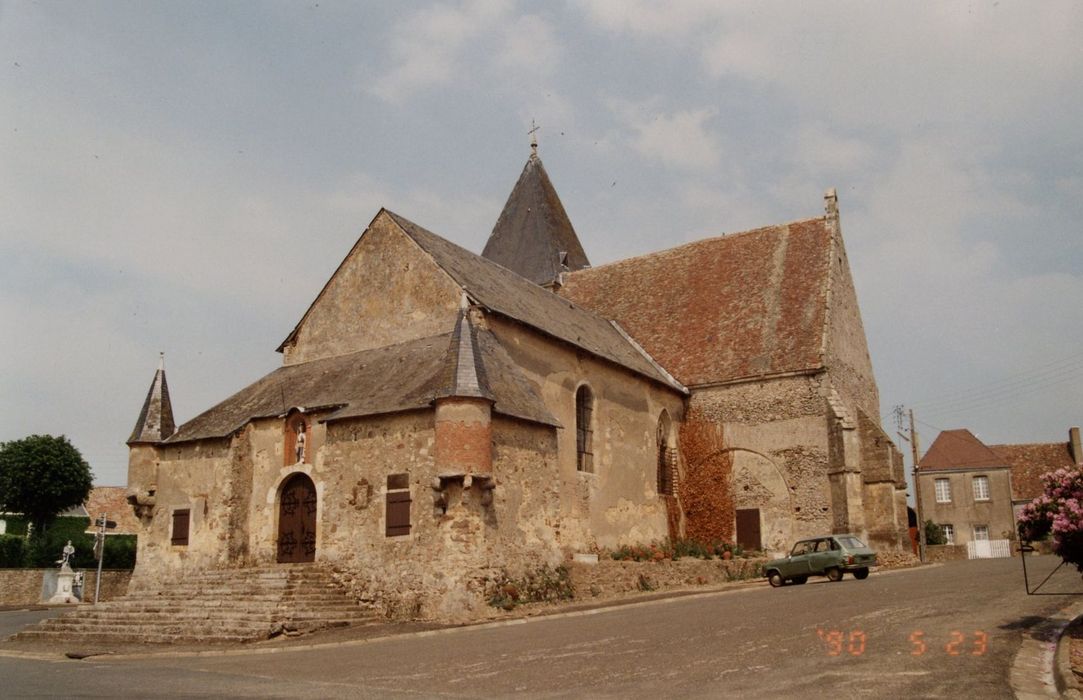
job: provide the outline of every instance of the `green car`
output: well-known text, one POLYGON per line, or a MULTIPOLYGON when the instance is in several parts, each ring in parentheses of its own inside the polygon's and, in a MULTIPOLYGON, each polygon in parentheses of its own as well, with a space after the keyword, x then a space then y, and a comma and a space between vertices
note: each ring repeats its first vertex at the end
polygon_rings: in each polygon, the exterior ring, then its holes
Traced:
POLYGON ((824 575, 831 581, 840 581, 845 572, 850 572, 858 579, 866 579, 869 574, 869 567, 876 565, 876 553, 854 535, 842 534, 805 539, 797 542, 788 557, 767 562, 764 568, 768 580, 772 587, 779 587, 790 581, 796 584, 804 584, 811 575, 824 575))

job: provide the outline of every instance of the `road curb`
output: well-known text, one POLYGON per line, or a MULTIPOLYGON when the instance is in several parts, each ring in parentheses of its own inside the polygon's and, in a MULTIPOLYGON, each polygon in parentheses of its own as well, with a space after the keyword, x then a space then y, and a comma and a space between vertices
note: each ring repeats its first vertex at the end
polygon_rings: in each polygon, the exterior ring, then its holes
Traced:
POLYGON ((1083 698, 1078 689, 1072 687, 1075 683, 1068 654, 1068 645, 1060 643, 1068 626, 1083 616, 1083 602, 1073 602, 1025 634, 1019 650, 1013 660, 1010 672, 1010 684, 1015 696, 1021 700, 1031 700, 1039 698, 1058 697, 1083 698))

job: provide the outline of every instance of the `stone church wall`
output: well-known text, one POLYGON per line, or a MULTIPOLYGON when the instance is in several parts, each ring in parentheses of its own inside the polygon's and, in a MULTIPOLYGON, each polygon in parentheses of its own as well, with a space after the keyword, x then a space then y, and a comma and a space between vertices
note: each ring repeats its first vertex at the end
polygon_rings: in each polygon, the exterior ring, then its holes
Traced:
POLYGON ((683 397, 679 394, 587 354, 551 340, 514 322, 489 316, 489 326, 530 381, 536 386, 546 405, 563 427, 557 433, 559 494, 564 523, 560 535, 566 549, 589 550, 664 539, 668 536, 666 500, 657 494, 657 432, 659 420, 664 410, 675 425, 683 418, 683 397), (575 392, 586 382, 594 398, 593 421, 593 473, 577 471, 575 392))
POLYGON ((682 476, 687 536, 702 540, 721 539, 733 542, 736 538, 736 509, 760 509, 762 546, 771 555, 783 554, 796 538, 831 532, 832 515, 828 471, 829 454, 827 421, 820 380, 814 376, 792 376, 694 390, 680 437, 686 472, 682 476))
POLYGON ((398 229, 389 216, 377 217, 352 249, 302 321, 292 342, 284 346, 284 363, 291 364, 394 344, 452 331, 456 319, 462 290, 417 245, 398 229))
POLYGON ((830 295, 828 307, 828 323, 825 361, 832 386, 848 406, 861 409, 869 416, 880 416, 879 396, 862 321, 856 292, 841 235, 835 235, 830 274, 830 295))
POLYGON ((166 584, 187 568, 208 568, 225 565, 227 561, 224 533, 228 532, 229 514, 226 502, 220 497, 222 485, 228 480, 230 460, 230 440, 212 440, 159 448, 151 485, 156 486, 156 503, 151 520, 142 522, 144 529, 139 533, 137 563, 131 587, 138 588, 143 585, 157 586, 166 584), (180 509, 188 509, 190 513, 189 544, 185 546, 171 545, 173 512, 180 509))

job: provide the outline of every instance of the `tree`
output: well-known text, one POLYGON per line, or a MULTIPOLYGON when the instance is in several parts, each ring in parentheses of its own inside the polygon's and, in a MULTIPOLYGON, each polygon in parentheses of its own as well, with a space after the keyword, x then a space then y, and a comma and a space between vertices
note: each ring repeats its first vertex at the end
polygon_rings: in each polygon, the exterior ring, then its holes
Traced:
POLYGON ((1076 467, 1059 469, 1041 476, 1044 486, 1044 493, 1023 508, 1019 518, 1018 527, 1020 537, 1024 542, 1041 540, 1052 535, 1054 552, 1066 562, 1074 565, 1083 573, 1083 469, 1076 467))
POLYGON ((0 444, 0 511, 22 513, 33 524, 35 532, 41 533, 58 514, 67 508, 84 503, 92 486, 93 475, 89 466, 80 453, 64 436, 33 435, 22 439, 0 444))
POLYGON ((930 520, 926 520, 924 525, 925 529, 926 545, 942 545, 947 543, 946 537, 943 532, 943 529, 937 524, 930 520))

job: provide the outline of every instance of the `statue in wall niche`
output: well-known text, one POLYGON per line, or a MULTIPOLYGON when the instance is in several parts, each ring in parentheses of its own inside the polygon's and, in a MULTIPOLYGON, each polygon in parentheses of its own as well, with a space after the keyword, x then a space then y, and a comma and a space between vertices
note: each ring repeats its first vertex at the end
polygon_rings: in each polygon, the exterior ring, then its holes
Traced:
POLYGON ((296 460, 297 463, 301 463, 305 461, 306 438, 306 426, 304 421, 300 421, 297 425, 296 429, 297 433, 295 452, 296 460))

